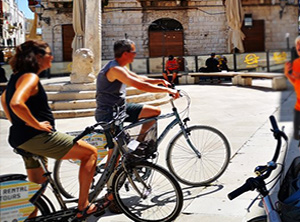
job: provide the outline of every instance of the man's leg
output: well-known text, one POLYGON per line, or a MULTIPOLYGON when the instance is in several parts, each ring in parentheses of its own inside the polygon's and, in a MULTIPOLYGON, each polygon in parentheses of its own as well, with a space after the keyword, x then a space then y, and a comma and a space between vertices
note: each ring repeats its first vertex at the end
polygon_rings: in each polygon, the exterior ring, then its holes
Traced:
MULTIPOLYGON (((138 117, 138 119, 148 118, 152 117, 156 117, 156 116, 160 115, 161 111, 159 107, 152 106, 148 105, 144 105, 138 117)), ((143 141, 143 140, 148 129, 152 128, 151 127, 155 122, 156 121, 151 121, 144 124, 143 125, 140 132, 140 137, 139 135, 138 141, 143 141)))
POLYGON ((165 80, 169 82, 168 75, 166 72, 163 72, 163 76, 165 80))
POLYGON ((172 83, 177 84, 179 83, 176 81, 177 76, 177 72, 173 72, 172 83))

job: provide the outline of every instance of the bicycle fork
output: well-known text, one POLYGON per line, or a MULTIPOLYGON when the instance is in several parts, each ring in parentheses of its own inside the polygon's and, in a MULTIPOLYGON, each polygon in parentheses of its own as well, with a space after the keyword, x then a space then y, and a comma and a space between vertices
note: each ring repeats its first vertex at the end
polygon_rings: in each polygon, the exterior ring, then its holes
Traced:
POLYGON ((187 141, 188 144, 200 160, 201 156, 201 153, 199 151, 194 145, 190 138, 190 133, 187 125, 187 121, 189 121, 189 118, 186 118, 183 120, 184 124, 180 121, 179 120, 179 125, 181 129, 181 131, 182 131, 186 141, 187 141))
POLYGON ((268 194, 267 196, 263 197, 262 200, 267 216, 268 220, 268 222, 282 222, 280 217, 278 213, 274 208, 271 200, 268 194))
POLYGON ((129 188, 128 183, 130 183, 134 189, 139 195, 142 199, 146 199, 152 191, 151 186, 148 186, 140 176, 137 170, 136 169, 132 169, 134 176, 134 179, 132 177, 132 172, 128 172, 128 171, 124 165, 123 164, 124 170, 125 172, 129 182, 126 183, 125 186, 126 191, 129 191, 129 188), (135 184, 134 180, 135 179, 143 185, 144 189, 141 191, 135 184))

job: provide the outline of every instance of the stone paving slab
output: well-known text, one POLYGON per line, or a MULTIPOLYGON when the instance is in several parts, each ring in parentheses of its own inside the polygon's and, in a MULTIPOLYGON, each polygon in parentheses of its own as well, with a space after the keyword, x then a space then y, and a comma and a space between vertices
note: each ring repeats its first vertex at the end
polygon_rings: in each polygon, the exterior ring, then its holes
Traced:
MULTIPOLYGON (((253 170, 256 165, 266 163, 272 155, 275 146, 270 131, 270 125, 267 117, 273 114, 276 116, 280 126, 285 125, 287 134, 291 137, 292 131, 293 109, 295 101, 295 95, 290 84, 287 91, 273 91, 267 86, 270 84, 269 80, 255 80, 255 87, 241 87, 224 84, 220 85, 186 85, 177 87, 188 92, 192 99, 192 103, 190 111, 191 125, 195 124, 210 125, 215 127, 224 133, 229 140, 232 150, 232 158, 228 168, 222 177, 211 186, 195 188, 185 186, 181 184, 184 194, 184 207, 182 212, 175 222, 192 221, 210 222, 221 221, 236 222, 241 221, 247 212, 246 209, 250 203, 256 196, 256 192, 250 192, 243 194, 240 198, 230 201, 226 198, 228 193, 242 184, 248 176, 253 176, 253 170)), ((0 130, 1 134, 0 139, 0 173, 25 173, 21 158, 13 153, 7 142, 8 129, 9 125, 8 121, 0 119, 0 130)), ((92 125, 95 121, 93 117, 85 117, 87 118, 67 119, 60 119, 56 121, 57 129, 63 132, 82 130, 88 125, 92 125)), ((131 221, 124 215, 113 215, 108 212, 101 218, 91 218, 87 221, 120 222, 124 222, 131 221)), ((165 166, 165 151, 168 143, 168 139, 175 135, 178 129, 173 129, 159 148, 160 152, 159 164, 165 166)), ((294 156, 299 155, 295 141, 291 139, 291 144, 288 157, 290 162, 294 156)), ((170 111, 170 105, 162 105, 163 114, 170 111)), ((159 130, 160 132, 167 123, 165 119, 159 123, 159 130)), ((181 99, 175 102, 182 110, 185 102, 181 99)), ((53 163, 50 160, 50 170, 53 163)))

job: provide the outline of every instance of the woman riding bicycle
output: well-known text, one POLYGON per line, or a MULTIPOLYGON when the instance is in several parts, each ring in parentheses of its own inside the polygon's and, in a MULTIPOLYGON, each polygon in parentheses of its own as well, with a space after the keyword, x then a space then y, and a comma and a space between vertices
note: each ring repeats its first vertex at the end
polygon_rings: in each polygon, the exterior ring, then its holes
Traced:
MULTIPOLYGON (((97 157, 97 149, 91 145, 81 140, 74 143, 72 137, 66 134, 61 133, 55 130, 54 118, 48 104, 47 96, 38 76, 41 72, 50 68, 53 57, 49 46, 46 42, 34 40, 30 40, 20 45, 16 49, 16 53, 10 61, 13 73, 1 98, 2 105, 6 116, 12 124, 9 135, 9 142, 12 147, 45 157, 43 161, 47 161, 47 157, 58 159, 79 159, 81 162, 79 175, 80 193, 78 204, 78 217, 82 216, 84 210, 87 214, 97 211, 97 206, 94 204, 90 205, 88 199, 89 188, 94 174, 97 157)), ((39 163, 31 157, 23 157, 29 180, 36 183, 43 183, 46 178, 42 176, 44 172, 39 163)), ((37 212, 33 212, 31 216, 35 216, 37 212)))

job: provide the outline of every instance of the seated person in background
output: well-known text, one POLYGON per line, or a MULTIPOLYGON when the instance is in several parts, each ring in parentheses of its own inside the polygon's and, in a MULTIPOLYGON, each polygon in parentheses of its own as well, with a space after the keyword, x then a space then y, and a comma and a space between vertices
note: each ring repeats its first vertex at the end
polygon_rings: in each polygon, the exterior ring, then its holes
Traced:
MULTIPOLYGON (((207 59, 205 65, 207 66, 205 67, 201 67, 199 70, 199 72, 219 72, 221 71, 219 67, 220 67, 220 64, 218 59, 214 57, 216 56, 215 53, 211 53, 211 57, 207 59)), ((210 82, 213 83, 213 77, 210 77, 210 82)), ((221 83, 220 77, 218 77, 218 83, 221 83)))
POLYGON ((165 72, 164 70, 163 75, 164 79, 165 79, 171 83, 178 84, 178 77, 177 77, 179 66, 177 60, 173 58, 175 57, 173 55, 169 55, 168 61, 166 63, 165 72), (168 76, 169 74, 173 74, 172 76, 168 76))
POLYGON ((215 53, 211 53, 211 57, 206 60, 207 73, 208 72, 219 72, 220 70, 219 68, 220 64, 219 66, 219 62, 215 57, 215 53))
POLYGON ((227 65, 227 58, 226 57, 222 55, 219 60, 220 65, 220 69, 222 70, 229 71, 229 69, 227 65))

